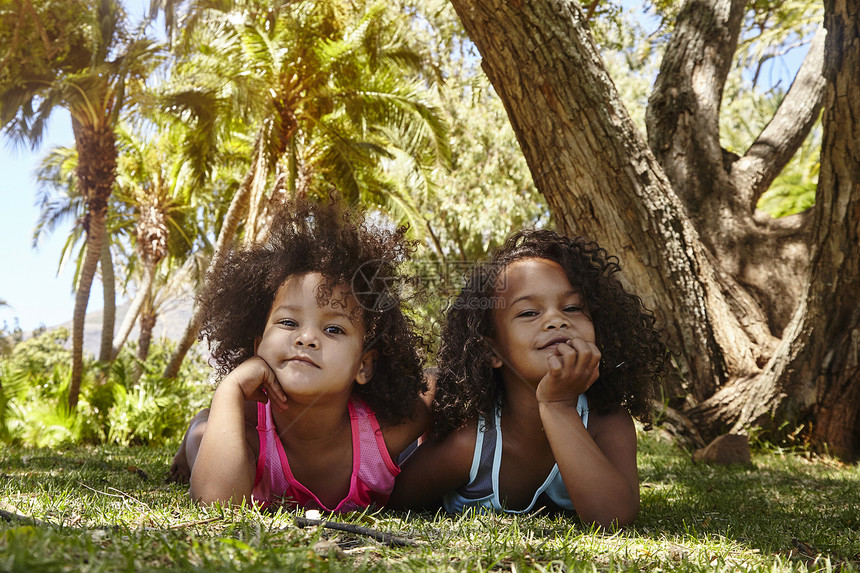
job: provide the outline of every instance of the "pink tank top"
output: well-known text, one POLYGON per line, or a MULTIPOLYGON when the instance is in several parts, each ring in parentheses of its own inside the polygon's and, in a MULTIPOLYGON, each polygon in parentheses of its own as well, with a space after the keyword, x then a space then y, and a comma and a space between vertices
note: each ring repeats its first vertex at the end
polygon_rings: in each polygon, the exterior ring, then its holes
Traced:
POLYGON ((400 469, 391 459, 375 414, 361 399, 353 396, 348 405, 352 433, 353 461, 349 492, 346 497, 334 508, 325 507, 313 493, 293 476, 282 444, 275 429, 272 417, 270 403, 258 404, 258 429, 260 448, 254 485, 252 492, 253 499, 264 507, 276 501, 289 505, 332 512, 344 512, 363 509, 372 504, 382 506, 387 502, 400 469))

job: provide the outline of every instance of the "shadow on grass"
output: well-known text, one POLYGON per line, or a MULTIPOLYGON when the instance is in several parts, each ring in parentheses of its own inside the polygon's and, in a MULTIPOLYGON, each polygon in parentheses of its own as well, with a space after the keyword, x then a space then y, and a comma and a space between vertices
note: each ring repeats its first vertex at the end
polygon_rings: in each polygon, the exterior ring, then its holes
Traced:
POLYGON ((706 543, 710 540, 724 538, 765 554, 777 554, 804 559, 827 556, 834 562, 860 567, 860 470, 824 460, 812 462, 799 455, 757 455, 751 467, 737 466, 719 467, 696 464, 677 451, 671 456, 646 457, 640 466, 642 501, 641 511, 631 533, 657 539, 666 537, 691 538, 706 543))
POLYGON ((72 487, 76 484, 99 485, 109 484, 116 488, 138 488, 161 484, 166 473, 163 467, 163 449, 109 447, 97 448, 78 447, 65 450, 37 449, 28 449, 22 452, 0 452, 0 480, 14 479, 18 489, 50 491, 72 487), (150 455, 140 455, 145 452, 150 455))

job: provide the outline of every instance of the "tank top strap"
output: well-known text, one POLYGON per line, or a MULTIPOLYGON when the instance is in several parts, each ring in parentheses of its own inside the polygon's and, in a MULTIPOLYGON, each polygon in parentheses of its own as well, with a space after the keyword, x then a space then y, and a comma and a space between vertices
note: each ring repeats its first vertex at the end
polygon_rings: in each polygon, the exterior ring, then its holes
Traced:
POLYGON ((272 425, 270 418, 271 416, 271 411, 267 403, 263 403, 257 402, 257 423, 256 427, 261 437, 272 425))
POLYGON ((579 395, 577 403, 577 411, 581 418, 584 426, 587 428, 588 426, 589 410, 588 403, 585 393, 579 395))

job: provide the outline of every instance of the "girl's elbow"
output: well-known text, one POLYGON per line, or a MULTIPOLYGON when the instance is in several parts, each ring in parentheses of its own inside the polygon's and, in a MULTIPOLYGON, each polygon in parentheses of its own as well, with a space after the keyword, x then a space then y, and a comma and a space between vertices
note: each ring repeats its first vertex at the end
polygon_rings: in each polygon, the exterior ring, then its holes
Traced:
POLYGON ((426 510, 440 505, 436 502, 436 496, 424 491, 417 492, 415 491, 410 492, 403 489, 396 486, 386 505, 387 508, 399 510, 404 510, 408 509, 415 510, 426 510))
POLYGON ((580 519, 584 522, 591 525, 595 525, 601 528, 610 530, 622 527, 631 524, 635 519, 638 513, 626 512, 622 513, 609 513, 600 515, 588 516, 584 516, 580 515, 580 519))
POLYGON ((606 506, 584 514, 580 514, 580 519, 586 523, 596 525, 602 528, 607 529, 619 528, 633 523, 638 515, 640 505, 638 499, 616 506, 606 506))
POLYGON ((211 487, 195 487, 193 481, 189 490, 189 496, 193 502, 201 506, 209 506, 218 503, 222 503, 225 501, 222 496, 219 496, 211 487))
POLYGON ((601 523, 600 525, 605 528, 617 528, 629 525, 633 523, 638 515, 639 507, 638 509, 638 503, 635 508, 620 512, 606 523, 606 522, 601 523))
POLYGON ((240 505, 243 500, 250 503, 250 495, 246 495, 238 493, 234 490, 229 492, 219 488, 207 487, 200 487, 196 488, 192 485, 189 490, 189 494, 192 501, 203 507, 215 505, 240 505))

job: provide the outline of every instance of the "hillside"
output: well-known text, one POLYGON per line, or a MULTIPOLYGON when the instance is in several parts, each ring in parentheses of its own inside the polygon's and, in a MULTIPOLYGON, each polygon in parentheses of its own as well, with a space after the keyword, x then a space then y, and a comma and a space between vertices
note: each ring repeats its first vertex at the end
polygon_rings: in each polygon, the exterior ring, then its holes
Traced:
MULTIPOLYGON (((178 340, 182 335, 191 316, 193 298, 189 295, 178 299, 167 305, 159 316, 153 334, 153 339, 158 340, 164 338, 171 340, 178 340)), ((102 309, 87 314, 84 329, 84 353, 94 356, 98 355, 101 337, 103 314, 102 309)), ((118 306, 114 333, 118 331, 130 304, 127 301, 124 305, 118 306)), ((61 324, 50 326, 49 331, 63 326, 71 332, 73 324, 71 320, 61 324)), ((139 329, 136 324, 128 339, 136 341, 139 335, 139 329)))

